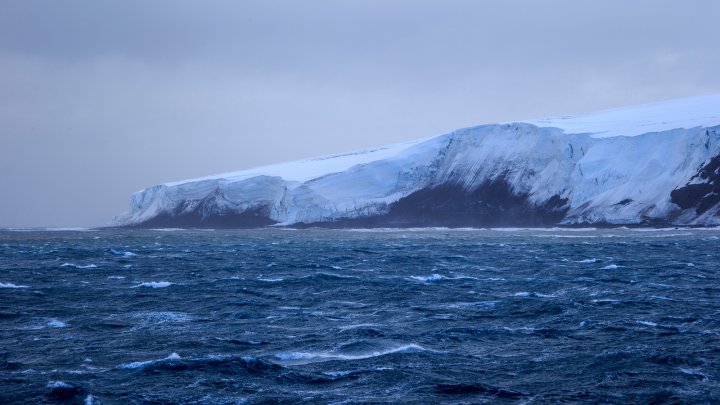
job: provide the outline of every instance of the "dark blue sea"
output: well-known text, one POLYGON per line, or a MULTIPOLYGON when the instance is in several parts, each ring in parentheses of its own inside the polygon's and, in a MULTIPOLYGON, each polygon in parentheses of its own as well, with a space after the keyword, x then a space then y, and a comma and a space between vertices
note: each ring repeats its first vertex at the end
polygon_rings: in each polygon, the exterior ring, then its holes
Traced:
POLYGON ((274 230, 240 231, 136 230, 66 231, 0 231, 0 403, 164 404, 169 403, 237 404, 242 403, 720 403, 720 230, 673 229, 661 230, 511 230, 274 230))

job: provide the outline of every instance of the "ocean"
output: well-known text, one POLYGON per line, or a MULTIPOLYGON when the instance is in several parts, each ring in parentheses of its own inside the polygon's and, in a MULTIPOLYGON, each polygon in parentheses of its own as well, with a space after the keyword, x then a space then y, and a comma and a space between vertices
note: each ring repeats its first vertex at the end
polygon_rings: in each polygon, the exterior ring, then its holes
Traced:
POLYGON ((472 229, 318 230, 265 229, 259 230, 2 230, 0 234, 0 403, 164 404, 169 403, 248 404, 261 403, 716 403, 720 402, 720 230, 692 229, 472 229))

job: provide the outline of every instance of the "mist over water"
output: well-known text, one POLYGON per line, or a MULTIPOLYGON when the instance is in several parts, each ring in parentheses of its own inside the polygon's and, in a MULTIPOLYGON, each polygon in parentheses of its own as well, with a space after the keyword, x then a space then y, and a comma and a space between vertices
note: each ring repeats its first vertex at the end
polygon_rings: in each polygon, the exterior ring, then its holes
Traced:
POLYGON ((656 230, 397 230, 347 231, 278 229, 245 231, 0 231, 0 402, 142 403, 373 402, 608 402, 720 402, 720 230, 680 229, 656 230))

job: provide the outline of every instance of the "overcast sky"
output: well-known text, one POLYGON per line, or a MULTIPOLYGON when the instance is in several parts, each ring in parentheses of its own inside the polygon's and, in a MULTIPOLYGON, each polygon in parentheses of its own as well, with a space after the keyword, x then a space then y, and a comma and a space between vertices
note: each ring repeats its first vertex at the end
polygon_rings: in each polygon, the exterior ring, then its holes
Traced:
POLYGON ((339 1, 335 0, 241 1, 71 1, 4 0, 0 5, 0 227, 105 225, 117 214, 128 209, 131 192, 159 183, 429 136, 476 124, 568 114, 679 97, 720 93, 720 2, 713 0, 547 0, 339 1))

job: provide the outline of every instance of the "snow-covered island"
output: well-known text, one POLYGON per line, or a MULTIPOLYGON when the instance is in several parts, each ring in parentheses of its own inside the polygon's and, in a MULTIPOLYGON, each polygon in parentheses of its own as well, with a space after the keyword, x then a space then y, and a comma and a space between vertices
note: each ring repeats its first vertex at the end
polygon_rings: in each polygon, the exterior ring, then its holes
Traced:
POLYGON ((631 226, 720 226, 720 95, 710 95, 603 111, 585 115, 476 126, 429 138, 382 147, 267 166, 259 168, 158 185, 134 193, 129 211, 113 219, 112 226, 151 227, 245 228, 271 226, 372 227, 466 227, 626 225, 631 226))

